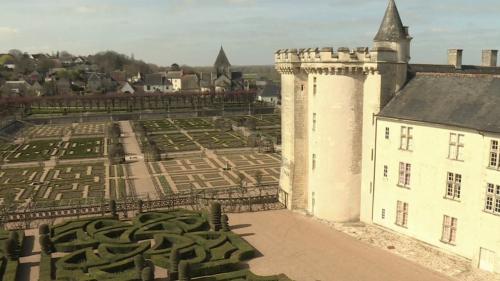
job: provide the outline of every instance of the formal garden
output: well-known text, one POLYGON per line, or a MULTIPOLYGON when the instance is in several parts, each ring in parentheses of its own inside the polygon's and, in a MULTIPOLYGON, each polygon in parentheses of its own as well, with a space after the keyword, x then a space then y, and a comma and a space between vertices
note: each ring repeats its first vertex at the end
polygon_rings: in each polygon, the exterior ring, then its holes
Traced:
POLYGON ((139 126, 143 128, 143 130, 149 133, 161 132, 174 131, 178 131, 177 127, 171 122, 166 119, 162 119, 164 120, 154 120, 136 121, 136 126, 139 126))
POLYGON ((210 212, 181 210, 147 212, 143 213, 139 209, 139 214, 131 220, 118 220, 113 205, 111 205, 111 216, 107 217, 81 219, 68 221, 54 226, 41 225, 39 231, 39 240, 41 251, 39 281, 60 280, 74 280, 97 281, 104 280, 137 281, 151 281, 157 278, 168 278, 168 280, 227 281, 233 280, 264 281, 280 281, 291 280, 282 275, 263 277, 253 275, 244 262, 255 257, 257 252, 254 248, 238 235, 230 230, 227 214, 222 214, 220 204, 212 203, 210 212))
POLYGON ((184 130, 190 131, 191 130, 207 130, 214 129, 214 125, 211 119, 203 118, 184 118, 180 119, 173 119, 173 123, 180 128, 184 130))
POLYGON ((149 140, 156 144, 161 153, 174 152, 190 151, 195 150, 200 150, 201 148, 197 145, 190 139, 184 134, 179 132, 174 132, 172 133, 167 133, 159 135, 153 135, 149 136, 149 140))
POLYGON ((15 206, 25 206, 29 201, 40 207, 49 206, 66 206, 98 202, 104 199, 105 191, 105 173, 103 163, 88 163, 90 164, 66 165, 59 165, 52 168, 31 167, 29 168, 9 168, 0 170, 0 197, 2 205, 15 206))
POLYGON ((73 138, 67 141, 64 141, 60 139, 38 140, 33 140, 17 145, 17 148, 5 154, 4 160, 9 163, 41 161, 46 161, 53 157, 63 159, 97 158, 103 157, 104 153, 104 138, 98 138, 73 138))
POLYGON ((237 134, 233 132, 213 131, 202 131, 200 132, 190 132, 188 133, 193 139, 195 141, 204 147, 209 149, 213 149, 236 148, 245 147, 247 144, 246 140, 237 134))

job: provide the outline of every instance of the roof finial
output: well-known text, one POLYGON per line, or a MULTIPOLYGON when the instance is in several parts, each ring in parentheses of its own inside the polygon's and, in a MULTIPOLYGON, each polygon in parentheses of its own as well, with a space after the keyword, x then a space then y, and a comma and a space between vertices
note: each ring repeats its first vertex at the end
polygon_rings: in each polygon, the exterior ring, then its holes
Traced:
POLYGON ((378 32, 373 41, 379 41, 377 42, 383 41, 396 42, 407 37, 407 35, 403 26, 396 4, 394 0, 390 0, 382 22, 378 32))

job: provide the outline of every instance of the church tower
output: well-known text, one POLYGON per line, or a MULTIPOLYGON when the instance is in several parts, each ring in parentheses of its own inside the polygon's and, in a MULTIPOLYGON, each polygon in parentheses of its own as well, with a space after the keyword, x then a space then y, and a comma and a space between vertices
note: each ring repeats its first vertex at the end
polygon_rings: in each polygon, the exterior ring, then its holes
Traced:
POLYGON ((375 130, 374 117, 406 82, 407 64, 410 58, 410 37, 407 29, 403 25, 394 1, 390 0, 379 31, 375 37, 373 48, 360 47, 352 49, 341 47, 335 51, 331 48, 286 49, 277 51, 275 55, 276 69, 281 73, 282 91, 282 161, 280 187, 288 193, 288 208, 301 210, 319 218, 334 221, 346 221, 371 220, 371 210, 375 130))
POLYGON ((224 75, 228 78, 231 79, 231 71, 230 69, 231 65, 228 59, 222 46, 221 47, 221 48, 214 64, 216 75, 217 78, 223 75, 224 75))

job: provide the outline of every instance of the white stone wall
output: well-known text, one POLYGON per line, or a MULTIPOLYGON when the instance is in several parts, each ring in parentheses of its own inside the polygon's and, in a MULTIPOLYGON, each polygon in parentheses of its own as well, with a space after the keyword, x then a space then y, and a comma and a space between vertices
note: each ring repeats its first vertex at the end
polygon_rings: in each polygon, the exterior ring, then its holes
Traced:
POLYGON ((359 219, 359 199, 361 179, 361 158, 363 103, 363 88, 365 76, 361 74, 338 75, 334 74, 318 74, 310 73, 309 78, 309 113, 308 117, 309 129, 309 153, 308 157, 309 167, 309 205, 308 210, 316 217, 333 221, 350 221, 359 219), (316 125, 313 131, 313 113, 316 113, 316 125), (317 93, 314 95, 314 79, 316 77, 317 93), (316 155, 316 165, 312 168, 313 155, 316 155))
POLYGON ((486 188, 488 182, 500 185, 500 171, 488 169, 490 137, 474 131, 428 124, 415 123, 379 118, 377 124, 376 161, 374 193, 374 223, 415 238, 473 260, 475 266, 479 265, 480 248, 484 248, 496 253, 495 270, 500 273, 500 217, 484 212, 486 188), (441 242, 443 215, 458 218, 456 244, 452 245, 441 242), (464 155, 462 161, 448 159, 449 139, 452 132, 464 134, 464 155), (459 200, 445 199, 448 172, 462 174, 461 196, 459 200), (403 125, 413 127, 413 151, 400 150, 400 130, 403 125), (400 162, 412 164, 411 172, 410 189, 398 187, 399 167, 400 162), (407 228, 396 225, 396 206, 398 199, 409 204, 407 228), (388 168, 388 177, 384 178, 383 173, 385 164, 388 168), (389 139, 385 139, 385 128, 389 128, 389 139), (382 218, 382 209, 385 209, 385 219, 382 218))

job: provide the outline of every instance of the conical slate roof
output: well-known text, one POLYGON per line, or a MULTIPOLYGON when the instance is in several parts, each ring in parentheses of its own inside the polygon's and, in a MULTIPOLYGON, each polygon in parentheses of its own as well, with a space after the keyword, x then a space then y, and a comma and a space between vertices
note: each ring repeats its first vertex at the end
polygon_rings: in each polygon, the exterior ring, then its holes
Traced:
POLYGON ((385 15, 378 32, 373 41, 379 41, 377 42, 384 41, 395 42, 405 38, 406 36, 402 22, 396 5, 394 0, 389 0, 389 4, 386 11, 385 15))
POLYGON ((214 64, 215 67, 224 67, 231 66, 231 65, 226 55, 222 46, 214 64))

